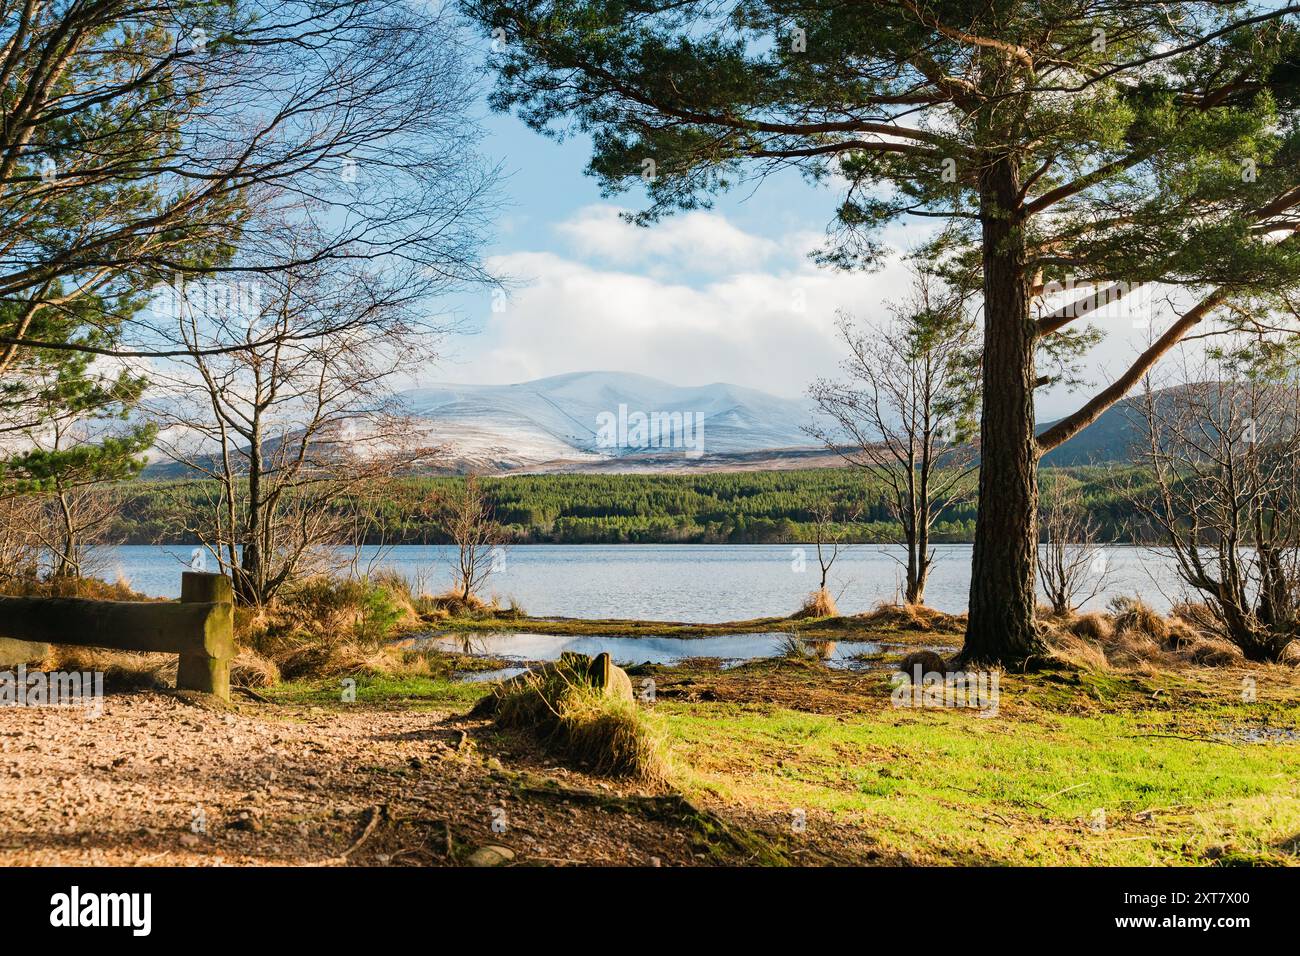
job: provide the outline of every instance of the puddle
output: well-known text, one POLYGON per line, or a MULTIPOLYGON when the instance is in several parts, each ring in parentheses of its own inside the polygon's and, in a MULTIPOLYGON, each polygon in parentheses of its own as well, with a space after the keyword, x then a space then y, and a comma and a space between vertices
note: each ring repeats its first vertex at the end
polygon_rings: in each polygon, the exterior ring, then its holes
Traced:
POLYGON ((1225 730, 1215 735, 1216 739, 1221 739, 1236 743, 1256 744, 1279 743, 1290 743, 1300 741, 1300 730, 1292 728, 1266 727, 1239 727, 1225 730))
MULTIPOLYGON (((713 658, 722 660, 724 666, 734 666, 745 661, 780 656, 785 634, 759 633, 691 638, 657 637, 566 636, 525 633, 502 633, 469 636, 464 634, 431 635, 414 641, 416 645, 454 653, 469 654, 525 663, 556 660, 566 651, 592 656, 608 651, 616 664, 629 665, 645 663, 672 664, 694 658, 713 658)), ((857 657, 879 653, 882 644, 868 641, 830 641, 828 666, 845 669, 866 670, 870 665, 857 657)), ((522 666, 466 675, 474 682, 504 679, 522 671, 522 666)))

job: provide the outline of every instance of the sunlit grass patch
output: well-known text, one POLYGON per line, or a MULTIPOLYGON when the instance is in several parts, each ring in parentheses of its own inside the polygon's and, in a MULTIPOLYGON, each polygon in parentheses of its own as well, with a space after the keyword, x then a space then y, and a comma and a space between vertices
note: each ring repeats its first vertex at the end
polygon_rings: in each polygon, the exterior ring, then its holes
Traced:
MULTIPOLYGON (((997 718, 983 718, 964 710, 879 708, 846 716, 750 705, 725 706, 668 700, 658 707, 680 761, 676 782, 689 792, 779 822, 794 807, 825 813, 838 826, 857 828, 889 851, 926 863, 1201 864, 1223 859, 1297 863, 1295 840, 1300 827, 1300 744, 1233 744, 1215 735, 1224 726, 1300 720, 1295 700, 1246 705, 1226 694, 1183 708, 1162 706, 1152 690, 1125 684, 1105 687, 1114 700, 1127 705, 1070 713, 1057 708, 1066 694, 1090 696, 1093 685, 1039 688, 1035 679, 1019 678, 1002 695, 1022 699, 997 718)), ((817 838, 835 842, 833 831, 817 838)))

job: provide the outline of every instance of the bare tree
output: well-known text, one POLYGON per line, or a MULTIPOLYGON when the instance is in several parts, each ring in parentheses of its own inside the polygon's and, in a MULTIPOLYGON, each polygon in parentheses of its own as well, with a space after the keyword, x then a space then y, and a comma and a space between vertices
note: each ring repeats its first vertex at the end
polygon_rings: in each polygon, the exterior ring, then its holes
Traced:
POLYGON ((94 576, 102 571, 102 557, 98 549, 113 542, 108 537, 109 529, 120 511, 120 503, 92 484, 59 488, 44 498, 41 519, 37 531, 48 566, 48 575, 52 578, 80 578, 94 576))
POLYGON ((42 514, 41 504, 29 495, 10 494, 0 498, 0 585, 33 580, 38 576, 41 557, 41 544, 38 532, 42 514))
POLYGON ((0 298, 0 379, 37 350, 130 356, 184 355, 190 347, 174 342, 175 327, 140 306, 150 288, 225 275, 239 280, 307 263, 374 261, 393 256, 445 276, 484 278, 468 238, 482 230, 480 197, 491 190, 494 173, 475 160, 474 81, 466 47, 448 10, 390 0, 287 0, 283 2, 182 0, 162 4, 125 0, 0 0, 5 25, 0 43, 0 298), (282 247, 282 258, 231 259, 231 242, 249 243, 268 207, 317 229, 322 239, 310 246, 282 247))
POLYGON ((1080 493, 1069 485, 1066 476, 1052 473, 1039 495, 1039 526, 1043 539, 1037 551, 1037 564, 1041 586, 1055 614, 1066 616, 1104 591, 1110 575, 1104 552, 1099 545, 1099 524, 1089 513, 1080 493))
MULTIPOLYGON (((843 522, 837 520, 834 508, 829 501, 820 501, 813 508, 813 530, 815 551, 820 571, 819 590, 826 591, 829 573, 840 556, 850 550, 850 546, 844 542, 848 532, 843 522)), ((861 513, 860 505, 845 517, 845 522, 853 522, 861 513)))
POLYGON ((1220 634, 1238 646, 1250 661, 1279 661, 1300 635, 1300 450, 1300 379, 1293 365, 1283 370, 1221 353, 1195 365, 1184 356, 1179 375, 1169 389, 1157 390, 1149 376, 1137 403, 1145 433, 1143 454, 1154 482, 1154 492, 1133 494, 1134 503, 1163 540, 1185 585, 1202 597, 1220 634))
POLYGON ((841 313, 837 330, 850 355, 843 363, 844 380, 819 380, 810 387, 810 397, 831 424, 808 427, 808 433, 889 488, 892 513, 901 526, 906 552, 906 602, 921 604, 934 557, 929 545, 930 529, 945 508, 968 497, 974 451, 966 439, 973 426, 973 412, 977 398, 974 382, 978 367, 975 331, 958 297, 924 272, 919 272, 909 301, 891 307, 892 321, 882 327, 858 327, 850 317, 841 313))
POLYGON ((186 531, 197 536, 232 576, 239 600, 263 604, 298 575, 344 563, 338 549, 369 528, 367 499, 382 493, 385 484, 429 455, 389 390, 394 375, 428 357, 437 332, 414 311, 427 291, 418 272, 378 273, 368 264, 314 263, 263 276, 255 301, 234 309, 184 308, 178 320, 178 338, 191 346, 191 355, 156 376, 163 385, 151 408, 167 426, 159 445, 192 474, 206 478, 207 506, 191 516, 186 531), (205 343, 239 343, 238 350, 213 352, 205 343))
MULTIPOLYGON (((375 287, 402 288, 408 310, 417 297, 488 279, 479 259, 496 172, 476 155, 475 74, 450 10, 389 0, 177 1, 161 5, 130 0, 0 0, 0 119, 0 432, 42 427, 45 416, 26 385, 44 367, 68 368, 67 355, 161 359, 158 375, 173 384, 191 370, 190 396, 208 395, 208 413, 184 425, 214 425, 223 454, 204 464, 224 488, 207 531, 245 596, 273 593, 309 544, 332 534, 339 489, 319 499, 323 436, 342 427, 337 383, 350 380, 368 417, 380 417, 366 384, 374 381, 361 330, 381 324, 355 311, 341 318, 321 305, 308 321, 274 321, 231 335, 217 323, 186 325, 187 302, 221 289, 275 286, 325 273, 362 284, 355 296, 393 306, 375 287), (292 402, 272 386, 287 366, 313 440, 274 446, 283 483, 242 493, 268 471, 240 457, 240 442, 263 427, 242 417, 251 408, 283 410, 292 402), (243 374, 257 366, 263 391, 242 394, 243 374), (307 379, 309 367, 323 372, 312 413, 307 379), (267 543, 267 519, 286 535, 267 543), (198 359, 212 358, 204 378, 198 359)), ((373 464, 351 471, 357 487, 373 464)), ((256 439, 249 460, 263 453, 256 439)))
POLYGON ((453 571, 453 591, 462 602, 469 602, 498 568, 504 534, 494 517, 491 506, 477 475, 469 474, 441 499, 442 524, 457 550, 453 571))

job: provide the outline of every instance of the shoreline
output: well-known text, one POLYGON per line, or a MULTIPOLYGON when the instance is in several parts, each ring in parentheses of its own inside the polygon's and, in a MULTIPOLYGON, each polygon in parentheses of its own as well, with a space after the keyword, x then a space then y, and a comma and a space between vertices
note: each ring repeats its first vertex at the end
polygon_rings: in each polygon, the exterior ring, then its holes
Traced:
POLYGON ((895 605, 857 614, 825 617, 772 616, 736 621, 709 623, 671 622, 636 619, 600 618, 577 618, 553 616, 531 617, 525 615, 470 617, 424 618, 429 630, 408 631, 398 636, 399 640, 425 634, 524 633, 563 636, 597 636, 615 638, 665 637, 686 639, 766 633, 793 633, 812 638, 876 640, 883 634, 895 639, 895 643, 925 643, 924 639, 942 636, 959 638, 964 631, 964 615, 954 615, 921 606, 910 615, 895 605))

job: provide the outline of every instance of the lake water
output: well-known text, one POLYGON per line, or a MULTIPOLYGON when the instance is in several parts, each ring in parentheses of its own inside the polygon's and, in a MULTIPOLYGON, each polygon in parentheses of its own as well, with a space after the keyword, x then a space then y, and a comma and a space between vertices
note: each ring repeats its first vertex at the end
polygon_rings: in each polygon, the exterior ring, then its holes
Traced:
MULTIPOLYGON (((486 591, 516 602, 530 615, 593 618, 624 618, 701 623, 791 614, 818 582, 817 562, 811 546, 769 545, 529 545, 506 548, 500 571, 489 580, 486 591)), ((905 576, 899 561, 904 552, 897 546, 857 545, 838 559, 829 582, 843 614, 869 610, 882 601, 895 602, 905 576)), ((1106 590, 1086 606, 1101 609, 1110 595, 1140 593, 1152 606, 1164 611, 1181 592, 1169 559, 1150 549, 1125 545, 1105 548, 1106 590)), ((137 591, 160 597, 179 597, 181 575, 193 550, 185 546, 123 546, 102 549, 99 573, 110 579, 121 574, 137 591)), ((451 584, 451 547, 414 545, 364 551, 362 566, 392 568, 436 593, 451 584)), ((939 544, 925 603, 952 613, 965 611, 968 596, 971 546, 939 544)))
MULTIPOLYGON (((630 636, 568 636, 510 632, 497 634, 445 634, 413 639, 413 644, 449 652, 504 659, 519 662, 554 661, 567 651, 592 656, 608 651, 616 664, 675 664, 685 660, 706 658, 723 660, 725 666, 748 660, 781 656, 785 636, 771 633, 745 634, 692 638, 630 636)), ((828 652, 822 657, 831 668, 865 669, 870 665, 863 658, 881 651, 880 643, 858 640, 808 642, 809 651, 820 644, 828 652)), ((524 670, 521 666, 467 674, 466 679, 476 682, 506 678, 524 670)))

